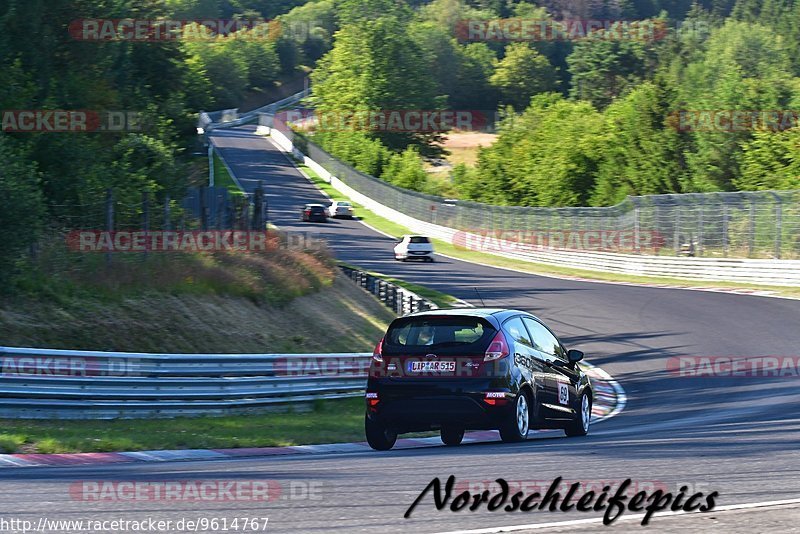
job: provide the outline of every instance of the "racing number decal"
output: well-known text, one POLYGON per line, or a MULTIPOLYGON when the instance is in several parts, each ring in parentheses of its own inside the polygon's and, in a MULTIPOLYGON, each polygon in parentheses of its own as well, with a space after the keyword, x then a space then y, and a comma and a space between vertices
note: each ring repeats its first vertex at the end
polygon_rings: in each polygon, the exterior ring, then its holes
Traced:
POLYGON ((562 404, 567 405, 569 401, 569 392, 568 385, 563 383, 559 383, 559 403, 562 404))

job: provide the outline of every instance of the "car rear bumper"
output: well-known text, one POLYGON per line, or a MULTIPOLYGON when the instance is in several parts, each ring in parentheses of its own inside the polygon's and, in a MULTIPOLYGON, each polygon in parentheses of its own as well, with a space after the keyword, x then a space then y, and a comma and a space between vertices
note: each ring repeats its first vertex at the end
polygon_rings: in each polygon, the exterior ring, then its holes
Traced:
POLYGON ((487 391, 508 390, 498 386, 497 381, 483 378, 436 381, 414 380, 372 379, 368 382, 367 391, 377 393, 379 401, 375 407, 368 410, 368 415, 401 432, 421 431, 439 428, 444 425, 453 425, 471 429, 496 429, 513 404, 491 405, 484 400, 487 391))

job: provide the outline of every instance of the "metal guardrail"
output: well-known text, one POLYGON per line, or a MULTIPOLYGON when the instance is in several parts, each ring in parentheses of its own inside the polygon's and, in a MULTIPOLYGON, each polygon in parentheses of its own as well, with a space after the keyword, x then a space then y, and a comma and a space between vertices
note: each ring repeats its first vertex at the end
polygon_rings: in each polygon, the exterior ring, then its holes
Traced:
MULTIPOLYGON (((524 261, 548 264, 570 268, 632 275, 787 286, 800 286, 800 259, 774 259, 703 257, 697 255, 640 253, 611 252, 568 248, 512 240, 521 234, 511 232, 511 240, 502 239, 514 223, 528 229, 523 232, 537 233, 534 226, 528 226, 522 214, 527 210, 548 210, 544 208, 485 206, 506 210, 508 217, 498 218, 490 214, 480 218, 476 213, 469 224, 462 220, 470 214, 466 207, 478 204, 467 202, 448 202, 444 199, 406 190, 351 169, 306 139, 297 144, 298 135, 277 120, 271 136, 278 147, 301 161, 345 196, 377 214, 419 233, 451 243, 457 247, 524 261), (404 203, 410 197, 417 197, 418 202, 404 203), (482 224, 486 216, 491 222, 488 227, 482 224), (521 215, 516 220, 511 215, 515 210, 521 215)), ((576 215, 568 226, 574 234, 597 238, 607 228, 601 218, 583 218, 576 215)), ((796 218, 790 238, 783 243, 800 250, 800 218, 796 218)), ((797 197, 799 201, 781 210, 784 218, 792 209, 800 217, 800 191, 785 193, 797 197)), ((692 198, 726 197, 727 193, 712 193, 707 196, 696 194, 686 195, 692 198)), ((729 195, 777 195, 779 192, 754 192, 745 194, 733 193, 729 195)), ((588 212, 613 208, 578 208, 588 212)), ((573 208, 553 208, 557 211, 573 208)), ((712 210, 710 200, 706 208, 712 210)))
POLYGON ((208 112, 200 112, 197 127, 199 132, 206 133, 217 128, 229 128, 243 125, 258 120, 262 114, 274 115, 283 107, 292 105, 309 96, 310 90, 309 88, 278 101, 255 109, 239 115, 238 109, 233 109, 208 112))
POLYGON ((423 298, 411 291, 396 284, 375 276, 367 272, 345 266, 340 266, 343 273, 357 284, 374 295, 387 306, 399 315, 403 315, 420 311, 438 309, 437 305, 431 301, 423 298))
POLYGON ((356 396, 364 389, 370 353, 308 354, 154 354, 0 347, 0 418, 60 418, 97 419, 240 413, 260 410, 280 404, 356 396))
POLYGON ((506 232, 516 233, 517 237, 557 248, 569 248, 570 241, 603 232, 614 238, 626 236, 609 248, 580 246, 588 252, 614 252, 635 255, 682 256, 721 258, 800 259, 800 191, 747 191, 630 196, 613 207, 566 207, 558 208, 494 205, 464 200, 449 199, 404 189, 359 171, 328 153, 304 135, 294 131, 284 122, 276 120, 273 128, 279 132, 284 150, 300 149, 305 155, 356 191, 372 199, 380 199, 382 204, 423 222, 467 232, 492 234, 506 232))

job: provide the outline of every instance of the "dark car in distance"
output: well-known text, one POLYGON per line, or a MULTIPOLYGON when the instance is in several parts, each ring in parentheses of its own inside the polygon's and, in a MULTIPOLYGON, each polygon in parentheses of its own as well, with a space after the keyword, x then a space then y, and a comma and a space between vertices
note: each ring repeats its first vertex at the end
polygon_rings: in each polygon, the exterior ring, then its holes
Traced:
POLYGON ((302 221, 307 222, 327 222, 328 216, 326 207, 320 204, 306 204, 303 209, 302 216, 302 221))
POLYGON ((365 434, 371 447, 378 450, 391 449, 400 433, 439 430, 445 445, 460 445, 466 430, 499 430, 503 442, 525 441, 530 429, 563 429, 568 436, 582 436, 588 434, 593 396, 591 382, 578 365, 584 354, 577 350, 567 350, 543 322, 529 313, 516 310, 480 308, 462 308, 419 312, 394 320, 375 349, 370 365, 366 394, 365 434))

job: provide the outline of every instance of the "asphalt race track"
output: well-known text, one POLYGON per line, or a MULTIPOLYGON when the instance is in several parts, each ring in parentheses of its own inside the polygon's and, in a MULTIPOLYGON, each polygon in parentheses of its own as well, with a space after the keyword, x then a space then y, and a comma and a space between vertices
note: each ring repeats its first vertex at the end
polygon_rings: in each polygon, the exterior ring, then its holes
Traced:
MULTIPOLYGON (((570 439, 549 432, 521 444, 480 444, 395 451, 98 467, 0 469, 3 495, 0 513, 17 517, 73 519, 171 519, 211 517, 269 517, 267 532, 437 532, 584 519, 603 515, 599 512, 506 512, 436 510, 429 495, 406 520, 403 513, 433 477, 456 476, 459 482, 502 479, 548 482, 559 476, 569 481, 617 482, 630 478, 643 487, 665 487, 675 493, 682 484, 703 492, 719 491, 718 506, 800 498, 800 377, 681 377, 666 370, 670 356, 800 356, 800 301, 719 293, 641 287, 562 280, 485 267, 438 256, 434 264, 395 262, 391 252, 394 242, 356 221, 336 220, 324 225, 299 222, 302 204, 324 198, 268 140, 254 136, 251 127, 215 132, 215 144, 247 190, 265 185, 271 221, 283 229, 313 232, 327 239, 337 258, 377 271, 426 285, 476 303, 476 285, 487 305, 526 309, 544 318, 569 346, 586 351, 588 361, 609 371, 625 389, 629 400, 623 413, 592 428, 588 437, 570 439), (81 502, 70 497, 70 484, 83 480, 250 480, 263 478, 278 481, 284 487, 315 487, 314 495, 285 495, 273 502, 81 502)), ((689 528, 732 532, 791 531, 800 525, 800 505, 773 510, 740 511, 721 523, 698 517, 653 518, 649 530, 689 528)), ((626 530, 641 531, 638 521, 619 523, 626 530)), ((596 530, 605 528, 597 524, 568 528, 596 530)))

